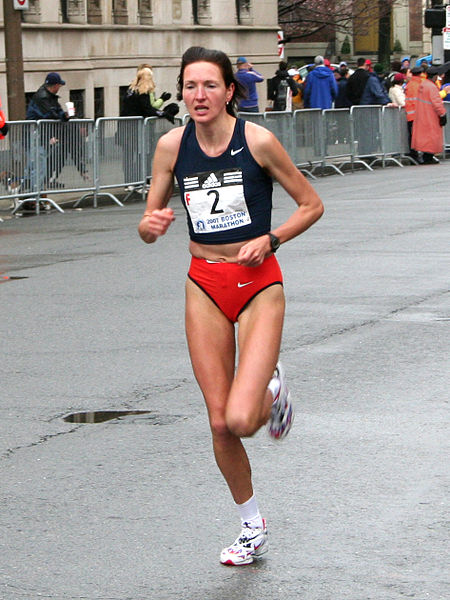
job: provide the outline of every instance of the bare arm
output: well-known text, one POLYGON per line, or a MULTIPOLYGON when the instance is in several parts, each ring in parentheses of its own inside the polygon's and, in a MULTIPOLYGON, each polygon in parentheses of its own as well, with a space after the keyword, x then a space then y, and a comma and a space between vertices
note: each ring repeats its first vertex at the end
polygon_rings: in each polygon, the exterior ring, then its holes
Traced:
POLYGON ((142 240, 147 243, 154 243, 160 236, 165 234, 170 225, 175 220, 173 210, 167 206, 173 190, 174 167, 183 131, 183 128, 178 128, 171 131, 160 139, 157 145, 154 157, 151 184, 147 199, 146 209, 138 227, 138 231, 142 240))
MULTIPOLYGON (((297 204, 297 208, 287 221, 272 231, 283 243, 299 235, 305 231, 319 219, 323 213, 324 208, 319 196, 307 180, 296 167, 283 147, 271 132, 248 121, 246 125, 246 136, 249 147, 256 161, 268 171, 270 175, 280 183, 297 204)), ((261 263, 270 252, 270 243, 268 235, 264 235, 249 242, 242 247, 238 256, 238 262, 254 266, 261 263)))

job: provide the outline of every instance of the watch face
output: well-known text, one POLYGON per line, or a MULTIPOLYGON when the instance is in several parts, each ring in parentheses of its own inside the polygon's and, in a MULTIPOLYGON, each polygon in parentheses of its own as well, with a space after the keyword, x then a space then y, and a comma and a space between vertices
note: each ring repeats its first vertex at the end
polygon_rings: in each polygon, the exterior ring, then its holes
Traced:
POLYGON ((272 234, 270 234, 270 242, 272 251, 275 252, 280 246, 280 242, 279 238, 272 234))

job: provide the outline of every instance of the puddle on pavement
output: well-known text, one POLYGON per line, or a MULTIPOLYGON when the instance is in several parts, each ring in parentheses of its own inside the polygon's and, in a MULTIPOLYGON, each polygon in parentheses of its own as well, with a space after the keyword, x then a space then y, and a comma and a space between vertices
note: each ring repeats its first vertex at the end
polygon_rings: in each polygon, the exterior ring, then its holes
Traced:
POLYGON ((26 279, 29 277, 23 276, 11 276, 5 275, 0 273, 0 283, 3 283, 7 281, 18 280, 22 279, 26 279))
POLYGON ((64 422, 93 424, 100 423, 129 416, 148 414, 152 411, 146 410, 125 410, 121 411, 104 411, 82 412, 71 414, 63 418, 64 422))

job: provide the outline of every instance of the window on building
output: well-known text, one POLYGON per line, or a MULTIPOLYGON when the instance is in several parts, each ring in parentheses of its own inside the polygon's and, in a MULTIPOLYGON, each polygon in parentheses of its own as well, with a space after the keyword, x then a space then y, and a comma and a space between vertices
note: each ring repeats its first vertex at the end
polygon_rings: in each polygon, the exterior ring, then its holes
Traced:
POLYGON ((236 12, 237 22, 239 25, 249 21, 250 15, 251 4, 250 0, 236 0, 236 12))
POLYGON ((87 21, 92 24, 97 23, 102 23, 102 17, 101 4, 100 0, 88 0, 87 5, 87 21))
POLYGON ((85 118, 85 90, 81 89, 77 90, 70 90, 69 97, 70 97, 70 101, 74 103, 75 113, 75 118, 85 118))
POLYGON ((64 23, 68 23, 69 22, 68 11, 68 0, 60 0, 60 5, 62 22, 64 23))
POLYGON ((123 102, 124 99, 127 93, 129 86, 120 86, 119 89, 119 98, 120 114, 122 114, 123 102))
POLYGON ((96 119, 104 116, 104 87, 94 87, 94 119, 96 119))
POLYGON ((151 0, 139 0, 138 7, 139 23, 144 25, 148 25, 152 24, 152 4, 151 0))
POLYGON ((206 24, 210 23, 211 14, 210 13, 210 0, 192 0, 192 8, 193 20, 194 24, 206 24))
POLYGON ((113 22, 116 24, 128 24, 128 13, 127 0, 113 0, 113 22))

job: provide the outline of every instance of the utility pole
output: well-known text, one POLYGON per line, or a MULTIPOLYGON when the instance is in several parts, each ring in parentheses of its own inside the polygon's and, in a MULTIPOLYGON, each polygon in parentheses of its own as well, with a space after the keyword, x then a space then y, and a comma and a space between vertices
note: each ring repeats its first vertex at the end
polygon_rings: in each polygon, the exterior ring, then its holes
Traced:
POLYGON ((22 42, 21 11, 13 9, 13 0, 3 0, 5 51, 6 74, 8 105, 8 120, 13 121, 21 120, 25 119, 25 103, 24 80, 23 63, 22 42))

